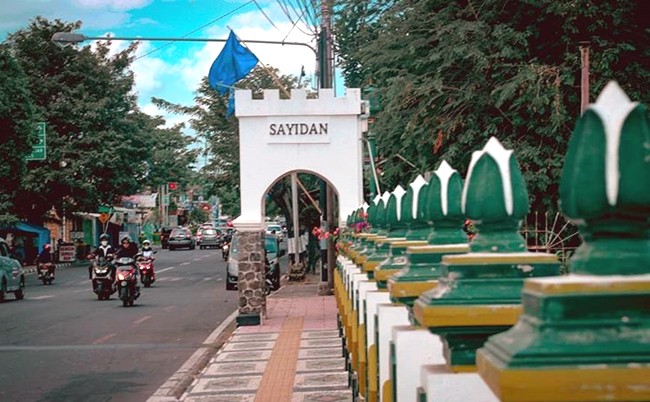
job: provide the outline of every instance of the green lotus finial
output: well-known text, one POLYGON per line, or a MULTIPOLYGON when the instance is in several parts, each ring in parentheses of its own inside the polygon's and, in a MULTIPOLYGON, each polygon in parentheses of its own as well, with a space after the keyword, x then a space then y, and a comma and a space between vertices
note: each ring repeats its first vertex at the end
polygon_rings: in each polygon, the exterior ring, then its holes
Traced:
POLYGON ((459 173, 443 160, 438 168, 432 176, 429 182, 426 204, 426 208, 423 212, 425 219, 433 223, 434 229, 428 239, 429 243, 433 245, 467 243, 467 237, 462 229, 464 220, 464 216, 461 208, 461 200, 463 185, 462 179, 459 173))
POLYGON ((406 235, 406 240, 427 240, 431 228, 429 224, 425 219, 422 219, 423 215, 420 211, 426 204, 426 198, 427 182, 422 175, 419 175, 409 184, 407 192, 402 201, 402 212, 401 216, 403 221, 407 223, 409 229, 406 235))
POLYGON ((475 223, 478 233, 470 245, 471 251, 476 252, 514 252, 526 250, 525 240, 518 232, 521 220, 525 218, 529 208, 527 191, 524 179, 512 150, 506 150, 496 138, 492 137, 481 151, 473 152, 462 196, 462 208, 466 216, 475 223))
POLYGON ((404 237, 406 233, 406 225, 401 219, 401 206, 403 197, 406 192, 400 185, 397 185, 394 191, 390 195, 386 208, 386 220, 390 233, 390 237, 404 237))
POLYGON ((602 91, 595 104, 590 105, 578 121, 570 141, 560 184, 560 205, 563 212, 574 222, 579 225, 584 242, 577 250, 570 262, 570 270, 575 273, 602 275, 650 273, 650 247, 650 226, 648 218, 650 211, 650 123, 645 105, 631 101, 617 83, 612 81, 602 91))
POLYGON ((367 212, 368 217, 367 220, 370 227, 370 231, 373 233, 378 233, 377 218, 377 210, 378 204, 381 199, 380 195, 375 197, 371 202, 368 207, 367 212))

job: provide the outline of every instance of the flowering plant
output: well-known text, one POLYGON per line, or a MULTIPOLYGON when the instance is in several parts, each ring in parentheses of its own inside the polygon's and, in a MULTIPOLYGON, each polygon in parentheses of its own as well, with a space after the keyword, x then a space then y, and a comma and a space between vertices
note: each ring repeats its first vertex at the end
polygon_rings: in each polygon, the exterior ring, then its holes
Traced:
POLYGON ((329 231, 323 230, 319 227, 314 227, 312 230, 312 234, 320 240, 324 239, 326 240, 330 240, 331 238, 331 241, 336 242, 340 234, 340 230, 337 226, 333 231, 329 231))

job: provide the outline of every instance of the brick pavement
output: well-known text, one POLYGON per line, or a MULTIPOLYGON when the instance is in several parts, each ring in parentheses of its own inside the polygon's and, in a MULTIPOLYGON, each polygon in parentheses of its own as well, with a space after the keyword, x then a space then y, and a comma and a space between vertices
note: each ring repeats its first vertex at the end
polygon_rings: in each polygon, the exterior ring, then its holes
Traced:
POLYGON ((259 326, 239 327, 197 377, 180 399, 187 402, 211 401, 216 402, 339 402, 352 401, 352 393, 348 385, 348 375, 342 355, 342 344, 337 327, 337 310, 334 296, 318 296, 318 283, 308 276, 307 281, 296 283, 290 282, 267 300, 267 315, 259 326))

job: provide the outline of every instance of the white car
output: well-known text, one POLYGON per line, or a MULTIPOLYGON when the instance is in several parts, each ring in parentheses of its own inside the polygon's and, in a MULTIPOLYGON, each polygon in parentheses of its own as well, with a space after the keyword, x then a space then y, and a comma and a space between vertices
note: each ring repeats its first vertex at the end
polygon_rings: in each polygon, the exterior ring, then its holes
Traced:
POLYGON ((266 229, 266 234, 273 234, 274 231, 276 233, 275 234, 279 242, 283 241, 284 234, 283 233, 281 226, 277 224, 267 224, 266 229))

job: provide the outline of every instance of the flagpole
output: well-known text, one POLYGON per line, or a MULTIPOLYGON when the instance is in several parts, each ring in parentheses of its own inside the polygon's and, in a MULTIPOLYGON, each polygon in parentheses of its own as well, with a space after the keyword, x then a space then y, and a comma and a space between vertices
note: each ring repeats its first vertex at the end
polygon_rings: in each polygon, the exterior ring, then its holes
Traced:
MULTIPOLYGON (((265 63, 260 60, 261 67, 263 68, 287 98, 292 97, 288 91, 274 72, 267 67, 265 63)), ((235 36, 240 43, 248 50, 252 52, 245 42, 241 40, 233 30, 229 27, 228 27, 235 36)), ((259 61, 259 56, 258 59, 259 61)))

